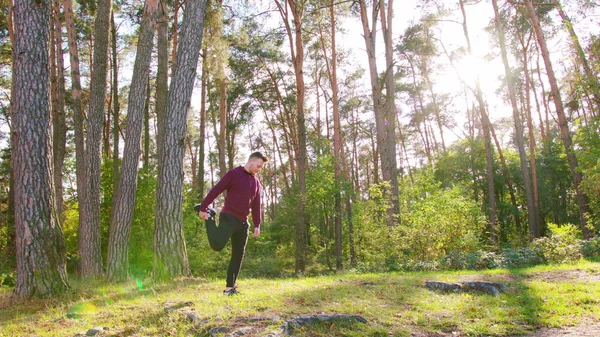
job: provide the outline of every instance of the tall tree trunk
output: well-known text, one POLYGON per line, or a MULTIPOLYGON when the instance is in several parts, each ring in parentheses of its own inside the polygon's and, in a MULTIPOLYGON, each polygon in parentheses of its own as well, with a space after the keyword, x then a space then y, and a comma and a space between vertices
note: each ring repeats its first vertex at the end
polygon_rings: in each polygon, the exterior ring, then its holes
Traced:
POLYGON ((119 97, 118 80, 119 66, 117 48, 117 31, 114 19, 114 12, 111 16, 111 38, 112 66, 112 76, 113 82, 111 87, 113 100, 112 99, 113 127, 112 131, 113 143, 113 149, 112 153, 113 157, 113 186, 115 190, 113 192, 113 201, 115 196, 118 192, 117 191, 119 183, 120 174, 119 169, 119 158, 120 148, 119 144, 120 122, 120 106, 119 97))
POLYGON ((158 0, 146 0, 138 41, 137 50, 128 102, 127 125, 120 180, 112 210, 109 237, 106 274, 108 281, 121 281, 127 279, 129 270, 128 259, 128 244, 130 235, 132 218, 135 205, 137 185, 138 165, 141 151, 140 144, 142 129, 144 122, 144 112, 148 94, 148 82, 155 27, 158 14, 157 8, 158 0))
POLYGON ((531 170, 531 190, 533 201, 533 209, 535 220, 536 232, 542 235, 542 220, 539 207, 539 193, 537 177, 537 168, 535 152, 536 148, 536 143, 534 134, 534 130, 531 107, 531 92, 530 88, 532 88, 529 67, 529 60, 528 53, 525 46, 525 43, 522 43, 523 49, 523 71, 525 79, 525 108, 527 123, 529 143, 529 163, 531 170))
MULTIPOLYGON (((150 79, 148 76, 148 82, 146 90, 146 95, 144 107, 144 118, 143 125, 144 131, 143 140, 144 144, 143 155, 143 168, 148 170, 150 163, 149 165, 150 157, 150 145, 151 141, 150 136, 150 102, 151 92, 150 79)), ((138 46, 139 49, 139 43, 138 46)))
POLYGON ((202 54, 204 55, 203 60, 201 80, 201 95, 200 118, 200 130, 199 140, 200 142, 199 147, 198 164, 197 185, 198 195, 201 199, 204 195, 205 183, 204 185, 205 165, 204 163, 205 159, 205 147, 206 125, 206 104, 208 81, 208 64, 206 54, 206 48, 204 48, 202 54))
POLYGON ((384 77, 386 94, 385 95, 383 117, 384 117, 385 139, 385 145, 384 150, 385 158, 381 157, 384 170, 384 174, 389 178, 384 177, 385 181, 390 181, 391 187, 391 206, 388 212, 389 224, 400 224, 399 192, 396 140, 396 125, 395 84, 393 53, 394 47, 392 23, 393 23, 393 0, 388 0, 386 9, 384 0, 379 4, 379 10, 385 49, 386 68, 384 77))
POLYGON ((15 38, 13 68, 13 135, 12 162, 15 181, 15 215, 17 262, 17 280, 13 295, 18 298, 29 298, 35 295, 42 297, 62 294, 69 288, 66 270, 66 254, 65 243, 53 196, 52 169, 52 154, 50 130, 49 83, 50 79, 48 50, 51 25, 51 2, 37 2, 17 0, 14 7, 15 38))
POLYGON ((570 132, 568 123, 555 74, 541 26, 531 0, 525 0, 524 2, 533 28, 535 32, 545 66, 549 83, 551 87, 552 97, 556 110, 559 126, 573 181, 576 190, 579 208, 580 226, 585 239, 592 238, 593 232, 587 227, 588 198, 581 186, 582 174, 578 169, 578 161, 576 157, 570 132))
POLYGON ((184 5, 185 1, 181 2, 179 1, 181 0, 174 0, 173 3, 174 13, 173 17, 172 38, 172 42, 173 46, 171 56, 171 62, 175 62, 176 58, 178 45, 179 27, 179 14, 180 8, 184 5))
MULTIPOLYGON (((11 158, 8 163, 10 168, 10 175, 9 180, 7 213, 6 223, 7 225, 6 258, 10 259, 14 258, 16 261, 16 235, 14 219, 15 219, 14 190, 15 192, 14 183, 15 177, 11 158)), ((14 0, 9 0, 8 5, 8 16, 7 20, 9 37, 11 46, 15 46, 14 25, 13 19, 14 15, 14 0)), ((11 149, 14 147, 14 140, 12 136, 12 124, 10 119, 7 115, 7 121, 11 136, 9 140, 11 149)), ((15 91, 11 90, 10 94, 11 108, 11 116, 13 109, 12 104, 15 100, 15 91)), ((14 63, 15 57, 14 48, 11 49, 11 59, 14 63)))
POLYGON ((306 254, 308 235, 308 220, 305 213, 306 203, 306 172, 308 168, 305 119, 304 112, 304 106, 305 88, 303 72, 304 54, 304 43, 302 39, 302 28, 304 9, 304 5, 292 0, 287 0, 292 11, 294 24, 295 56, 293 59, 294 71, 296 80, 297 98, 297 124, 298 150, 297 154, 298 186, 298 200, 296 237, 295 272, 304 272, 306 264, 306 254))
POLYGON ((55 57, 56 63, 51 66, 56 69, 55 75, 56 93, 56 104, 53 108, 52 120, 53 128, 53 173, 58 217, 63 220, 63 169, 66 150, 66 136, 67 128, 65 114, 65 92, 64 63, 62 45, 62 26, 60 18, 60 0, 53 0, 53 14, 54 28, 53 33, 54 41, 51 50, 55 50, 55 57))
MULTIPOLYGON (((490 211, 490 219, 491 239, 494 244, 498 242, 499 229, 497 224, 496 211, 496 204, 494 175, 493 162, 493 150, 491 142, 490 129, 490 122, 483 96, 479 79, 477 77, 475 94, 478 102, 480 113, 484 139, 486 155, 486 166, 488 185, 488 199, 490 211)), ((469 55, 473 54, 470 39, 468 32, 466 13, 464 7, 464 1, 460 0, 459 3, 463 18, 462 26, 467 45, 469 55)))
POLYGON ((100 217, 100 186, 101 164, 101 147, 104 122, 104 115, 107 75, 108 43, 108 34, 110 27, 112 0, 99 0, 97 6, 97 14, 95 22, 94 37, 93 65, 92 69, 93 75, 91 83, 89 109, 87 123, 86 170, 88 179, 89 193, 84 203, 84 210, 87 214, 87 223, 80 223, 79 238, 79 248, 81 263, 81 277, 86 278, 97 278, 103 275, 101 248, 100 217))
POLYGON ((495 16, 495 24, 500 44, 502 58, 507 82, 507 86, 513 114, 513 120, 515 128, 515 137, 519 154, 521 170, 523 175, 523 182, 526 194, 527 204, 527 209, 529 228, 530 239, 541 237, 541 227, 538 220, 537 211, 535 206, 527 156, 525 150, 523 136, 523 125, 521 120, 514 88, 514 83, 511 79, 511 71, 507 56, 504 32, 502 27, 502 23, 497 4, 497 0, 492 0, 495 16))
POLYGON ((76 169, 77 187, 77 198, 79 206, 79 227, 82 228, 82 223, 85 228, 88 221, 88 213, 85 208, 85 204, 89 191, 86 172, 86 164, 84 126, 83 128, 84 119, 81 96, 81 87, 79 57, 72 5, 72 0, 63 0, 64 13, 67 30, 71 72, 73 117, 75 148, 76 169))
POLYGON ((227 168, 225 159, 226 157, 226 138, 227 116, 227 101, 226 80, 223 74, 223 78, 219 80, 219 96, 220 100, 219 107, 219 130, 217 146, 218 147, 219 169, 221 178, 227 171, 227 168))
MULTIPOLYGON (((392 199, 388 211, 387 222, 388 226, 392 226, 395 222, 394 215, 399 216, 398 207, 399 207, 397 173, 395 147, 395 117, 389 120, 388 115, 395 114, 394 93, 394 88, 389 86, 389 82, 393 81, 393 67, 390 53, 392 48, 391 33, 391 20, 385 19, 386 18, 384 5, 380 0, 373 1, 371 16, 371 21, 372 27, 369 27, 369 20, 367 12, 365 0, 359 1, 363 33, 368 59, 376 127, 377 142, 379 150, 379 157, 381 161, 383 180, 390 182, 392 191, 391 192, 392 199), (383 89, 380 83, 376 60, 375 46, 377 26, 377 17, 381 6, 381 19, 389 21, 390 27, 382 25, 386 51, 386 65, 385 80, 386 94, 389 99, 384 99, 382 93, 383 89)), ((391 7, 390 5, 387 15, 391 19, 391 7)))
POLYGON ((158 180, 156 200, 156 210, 154 244, 155 255, 153 272, 155 279, 190 275, 190 270, 185 245, 182 218, 183 186, 183 162, 187 115, 194 83, 203 34, 204 19, 206 10, 206 0, 190 0, 186 4, 181 36, 173 69, 173 75, 167 102, 168 106, 167 111, 169 115, 165 117, 165 131, 163 141, 163 147, 158 162, 158 180))
POLYGON ((169 50, 168 31, 169 27, 168 14, 168 5, 163 1, 159 1, 159 5, 158 9, 159 13, 159 17, 157 23, 157 64, 155 110, 157 121, 157 137, 156 141, 157 151, 157 157, 160 158, 164 135, 167 104, 168 88, 169 56, 169 50))
POLYGON ((285 4, 279 0, 275 1, 285 26, 289 41, 296 83, 296 105, 297 137, 298 143, 296 147, 297 151, 296 153, 298 184, 298 193, 297 216, 296 232, 295 271, 299 273, 304 271, 306 266, 306 258, 308 226, 308 220, 305 213, 306 203, 306 172, 308 168, 306 145, 306 131, 304 109, 305 86, 303 69, 304 59, 304 43, 302 39, 302 27, 305 2, 300 1, 286 0, 285 4), (288 5, 292 15, 291 19, 289 16, 288 5), (290 21, 295 25, 291 28, 290 21))
MULTIPOLYGON (((345 158, 343 144, 343 137, 341 131, 341 125, 339 107, 337 73, 336 27, 335 8, 334 0, 331 0, 330 4, 331 52, 331 62, 329 62, 324 42, 323 35, 321 31, 321 42, 328 75, 331 86, 332 94, 333 120, 334 142, 334 176, 336 188, 335 193, 334 233, 335 241, 336 270, 343 270, 342 257, 342 195, 341 191, 342 187, 342 180, 347 180, 345 158)), ((351 206, 348 202, 346 206, 351 206)), ((319 24, 319 31, 321 29, 319 24)))

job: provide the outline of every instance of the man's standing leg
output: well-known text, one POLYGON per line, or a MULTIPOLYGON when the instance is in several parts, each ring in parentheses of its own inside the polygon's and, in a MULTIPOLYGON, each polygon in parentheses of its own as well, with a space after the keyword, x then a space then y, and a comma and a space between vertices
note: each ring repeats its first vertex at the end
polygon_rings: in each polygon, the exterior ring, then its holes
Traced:
POLYGON ((247 222, 240 222, 235 225, 236 230, 231 237, 232 245, 232 253, 230 263, 227 272, 227 279, 226 288, 235 288, 235 283, 241 269, 242 262, 245 252, 248 236, 248 230, 249 226, 247 222))

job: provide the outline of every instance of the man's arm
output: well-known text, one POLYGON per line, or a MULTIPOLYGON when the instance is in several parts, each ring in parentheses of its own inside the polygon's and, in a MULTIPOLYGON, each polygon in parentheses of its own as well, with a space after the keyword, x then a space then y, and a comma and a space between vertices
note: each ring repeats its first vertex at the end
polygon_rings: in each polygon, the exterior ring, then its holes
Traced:
POLYGON ((229 188, 232 181, 232 177, 233 175, 232 171, 228 171, 219 181, 209 192, 205 197, 202 202, 200 208, 200 212, 206 212, 209 205, 212 204, 215 199, 225 190, 229 188))
POLYGON ((254 235, 252 236, 256 237, 261 234, 260 233, 260 226, 262 221, 261 214, 261 187, 259 187, 259 190, 256 197, 254 199, 251 207, 252 213, 252 218, 254 226, 254 235))

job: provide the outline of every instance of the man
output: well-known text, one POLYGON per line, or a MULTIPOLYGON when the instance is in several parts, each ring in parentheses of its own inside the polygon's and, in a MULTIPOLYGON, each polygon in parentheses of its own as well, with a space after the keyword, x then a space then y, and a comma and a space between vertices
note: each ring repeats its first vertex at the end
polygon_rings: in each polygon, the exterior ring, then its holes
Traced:
POLYGON ((214 187, 208 193, 201 204, 197 204, 194 208, 198 213, 200 218, 205 220, 210 247, 217 251, 222 250, 231 237, 232 248, 231 259, 227 272, 226 289, 222 292, 226 295, 233 295, 237 293, 236 286, 236 280, 239 274, 247 242, 249 225, 247 219, 251 209, 254 228, 253 237, 258 237, 260 233, 261 217, 261 185, 256 175, 269 159, 260 152, 254 152, 250 156, 246 164, 228 171, 214 187), (223 191, 227 191, 224 204, 219 217, 219 226, 216 225, 215 218, 216 212, 208 207, 223 191))

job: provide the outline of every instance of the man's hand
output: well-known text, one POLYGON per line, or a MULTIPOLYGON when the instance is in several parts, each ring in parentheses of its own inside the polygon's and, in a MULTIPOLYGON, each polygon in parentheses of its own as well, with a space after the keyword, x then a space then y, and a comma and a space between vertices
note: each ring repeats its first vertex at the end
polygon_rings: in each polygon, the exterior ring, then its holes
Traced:
POLYGON ((254 229, 253 237, 258 237, 260 234, 260 227, 257 228, 256 226, 254 229))
POLYGON ((199 211, 199 213, 198 214, 201 219, 207 220, 209 218, 209 214, 207 212, 199 211))

